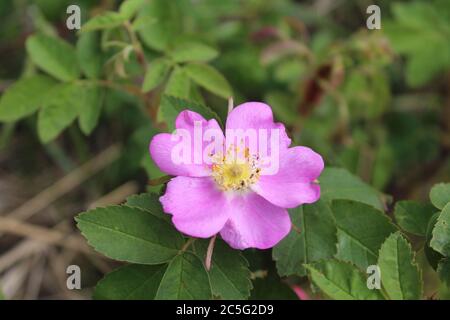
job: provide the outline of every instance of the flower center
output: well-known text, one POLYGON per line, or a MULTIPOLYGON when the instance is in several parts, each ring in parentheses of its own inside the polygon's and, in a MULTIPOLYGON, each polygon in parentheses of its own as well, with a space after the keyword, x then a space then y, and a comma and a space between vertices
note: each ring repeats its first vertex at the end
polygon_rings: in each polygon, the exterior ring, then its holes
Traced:
POLYGON ((222 157, 213 156, 212 176, 220 188, 225 191, 241 191, 245 190, 259 179, 260 173, 260 169, 257 165, 258 161, 258 157, 250 156, 246 148, 244 157, 236 159, 230 156, 230 152, 227 152, 227 155, 222 157))

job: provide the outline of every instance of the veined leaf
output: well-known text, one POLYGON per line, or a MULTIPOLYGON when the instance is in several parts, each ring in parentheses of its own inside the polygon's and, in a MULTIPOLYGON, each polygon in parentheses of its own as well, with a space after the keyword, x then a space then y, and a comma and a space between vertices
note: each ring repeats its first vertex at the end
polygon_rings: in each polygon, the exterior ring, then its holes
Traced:
POLYGON ((404 200, 396 203, 394 212, 395 218, 399 226, 404 230, 413 234, 421 236, 425 236, 429 220, 436 210, 431 205, 422 203, 415 201, 404 200))
POLYGON ((29 78, 24 78, 19 80, 13 84, 5 91, 0 100, 0 121, 16 121, 33 113, 40 107, 43 105, 47 94, 56 83, 54 80, 46 76, 40 75, 36 75, 29 78))
POLYGON ((159 58, 152 61, 153 62, 149 65, 143 82, 142 89, 143 92, 147 92, 153 89, 159 85, 166 77, 169 71, 170 67, 169 61, 163 58, 159 58))
POLYGON ((388 217, 380 211, 369 205, 349 200, 334 200, 332 203, 332 210, 338 230, 337 235, 338 240, 336 257, 341 260, 348 261, 353 263, 364 271, 370 265, 376 264, 379 249, 385 240, 389 235, 397 230, 388 217))
MULTIPOLYGON (((221 240, 217 239, 215 243, 212 259, 211 269, 208 273, 210 278, 212 291, 214 295, 223 299, 232 299, 243 300, 249 297, 252 286, 250 279, 250 272, 247 261, 238 250, 233 250, 221 240)), ((202 241, 198 241, 194 244, 197 255, 200 259, 204 261, 206 254, 209 241, 206 240, 202 241)))
POLYGON ((175 47, 174 49, 169 52, 170 55, 174 61, 179 63, 191 61, 209 61, 215 58, 218 54, 217 50, 209 46, 202 43, 191 41, 180 41, 175 47))
POLYGON ((132 207, 137 207, 146 211, 157 217, 170 221, 170 215, 164 213, 162 206, 159 200, 159 195, 152 193, 144 193, 140 194, 131 196, 126 199, 126 205, 132 207))
POLYGON ((90 244, 98 251, 113 259, 143 264, 159 264, 169 261, 177 255, 184 242, 183 237, 167 222, 154 216, 146 211, 135 207, 121 206, 111 206, 104 208, 99 208, 82 213, 76 217, 77 225, 90 244))
POLYGON ((43 143, 47 143, 55 138, 68 126, 75 120, 79 113, 79 103, 80 101, 77 96, 79 95, 78 86, 70 83, 56 85, 47 96, 43 106, 39 111, 38 120, 38 134, 40 139, 43 143))
POLYGON ((299 230, 292 230, 272 251, 273 258, 276 262, 277 269, 280 276, 285 276, 297 274, 303 276, 307 274, 302 264, 308 264, 316 261, 333 257, 336 252, 336 228, 333 217, 329 205, 325 202, 320 200, 313 204, 305 205, 289 210, 292 222, 299 230))
POLYGON ((329 167, 324 169, 319 179, 321 187, 321 198, 330 202, 335 199, 343 199, 352 200, 368 204, 383 211, 383 205, 381 201, 379 192, 374 189, 370 186, 362 181, 359 177, 353 175, 348 171, 342 168, 337 168, 329 167))
POLYGON ((31 36, 27 39, 26 44, 27 52, 34 63, 43 70, 56 78, 63 81, 68 81, 76 79, 79 77, 80 71, 74 47, 61 39, 51 37, 41 34, 31 36))
POLYGON ((79 92, 79 101, 78 105, 79 113, 79 125, 81 130, 84 134, 89 135, 97 125, 100 115, 103 102, 104 94, 103 89, 95 85, 84 85, 79 88, 83 90, 79 92))
POLYGON ((232 96, 232 91, 231 87, 228 82, 222 74, 214 68, 206 64, 200 63, 188 63, 183 69, 190 78, 199 85, 211 92, 217 95, 226 99, 232 96))
POLYGON ((163 277, 157 292, 155 299, 162 300, 203 300, 211 298, 211 289, 208 275, 201 261, 196 256, 188 252, 186 252, 175 257, 170 263, 163 277))
POLYGON ((450 255, 450 203, 448 203, 443 209, 439 216, 432 232, 432 238, 430 242, 430 246, 435 250, 448 258, 450 255))
POLYGON ((445 206, 446 204, 450 202, 450 183, 440 183, 433 186, 430 192, 430 199, 433 205, 437 208, 442 210, 445 206))
POLYGON ((439 261, 443 258, 442 254, 441 254, 433 249, 430 245, 430 244, 432 237, 432 233, 435 225, 440 214, 440 212, 436 212, 430 219, 429 223, 428 224, 426 235, 426 241, 424 247, 424 252, 428 262, 433 269, 436 270, 438 266, 439 261))
POLYGON ((108 274, 101 280, 97 284, 94 291, 93 298, 97 300, 150 300, 154 299, 162 278, 167 267, 167 265, 137 265, 131 264, 117 269, 108 274))
POLYGON ((383 244, 379 252, 378 264, 381 274, 382 285, 386 290, 389 297, 394 300, 409 300, 413 299, 417 300, 421 298, 422 294, 422 282, 421 273, 418 266, 415 261, 413 252, 409 243, 401 235, 399 231, 390 235, 383 244))
POLYGON ((353 265, 341 261, 333 260, 328 260, 313 264, 305 265, 305 267, 309 270, 313 282, 330 298, 338 300, 380 300, 384 298, 377 289, 371 290, 367 286, 366 276, 353 265))
POLYGON ((175 120, 181 111, 186 110, 190 110, 198 113, 202 115, 206 120, 215 119, 221 124, 221 120, 217 114, 217 113, 208 107, 198 103, 189 101, 168 95, 164 95, 161 101, 161 113, 170 130, 174 130, 174 126, 175 120))
POLYGON ((76 45, 76 49, 77 57, 79 64, 84 74, 89 78, 99 78, 102 72, 104 61, 104 54, 101 50, 100 42, 101 42, 100 36, 100 32, 88 32, 86 33, 81 33, 76 45))
POLYGON ((168 95, 175 96, 175 97, 187 99, 190 95, 190 80, 187 76, 183 69, 179 68, 175 68, 170 75, 169 79, 166 85, 164 93, 168 95))

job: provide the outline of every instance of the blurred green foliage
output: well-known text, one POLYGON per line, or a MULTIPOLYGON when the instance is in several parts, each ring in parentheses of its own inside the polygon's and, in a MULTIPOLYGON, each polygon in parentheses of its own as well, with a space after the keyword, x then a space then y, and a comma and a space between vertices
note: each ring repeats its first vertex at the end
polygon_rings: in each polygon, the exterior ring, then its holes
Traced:
MULTIPOLYGON (((236 104, 251 100, 265 101, 272 106, 276 118, 286 124, 294 143, 312 147, 323 155, 328 165, 343 167, 377 189, 396 198, 426 198, 430 187, 434 182, 450 180, 450 2, 445 0, 423 1, 382 1, 380 5, 382 14, 382 30, 367 30, 365 26, 367 1, 335 1, 241 0, 159 0, 95 1, 9 0, 0 2, 0 122, 0 149, 16 144, 17 154, 33 154, 45 150, 53 162, 62 163, 52 150, 56 147, 60 153, 81 162, 89 155, 113 143, 124 145, 121 159, 100 184, 115 184, 134 177, 143 181, 163 176, 148 156, 148 144, 153 134, 173 129, 173 119, 181 109, 190 108, 209 118, 214 117, 224 122, 227 111, 227 98, 233 96, 236 104), (79 32, 66 29, 66 9, 69 4, 77 4, 81 7, 83 28, 79 32)), ((424 206, 404 202, 395 209, 407 231, 431 238, 424 223, 409 230, 412 222, 402 216, 402 209, 420 213, 424 206)), ((331 194, 345 193, 345 182, 351 181, 353 187, 363 185, 363 189, 348 193, 371 195, 370 187, 346 173, 332 171, 331 176, 343 184, 342 190, 331 190, 331 194)), ((22 174, 29 174, 42 168, 39 163, 19 156, 8 168, 22 174)), ((323 284, 325 276, 341 281, 341 274, 319 274, 323 264, 309 267, 323 284)), ((448 259, 440 261, 439 272, 448 276, 448 259)), ((161 192, 163 186, 150 186, 148 191, 161 192)), ((381 207, 390 205, 389 196, 384 196, 381 207)), ((266 287, 257 279, 255 288, 266 287)), ((352 268, 340 264, 337 271, 352 268)), ((292 234, 291 241, 303 242, 292 234)), ((252 295, 263 298, 257 289, 252 295)), ((402 237, 393 240, 403 243, 402 237)))

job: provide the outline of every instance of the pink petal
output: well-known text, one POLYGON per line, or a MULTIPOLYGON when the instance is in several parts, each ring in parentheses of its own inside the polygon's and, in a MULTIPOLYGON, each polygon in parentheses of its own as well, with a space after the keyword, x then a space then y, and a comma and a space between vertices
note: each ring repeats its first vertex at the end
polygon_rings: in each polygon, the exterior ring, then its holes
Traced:
POLYGON ((154 136, 150 143, 149 150, 152 158, 156 164, 162 171, 171 175, 182 176, 200 177, 209 175, 211 165, 205 162, 203 158, 203 150, 208 146, 209 142, 204 142, 201 148, 194 148, 194 124, 197 120, 201 127, 203 135, 206 130, 211 129, 217 130, 223 140, 223 134, 216 120, 212 120, 206 121, 199 113, 186 110, 180 113, 176 120, 176 129, 180 129, 187 130, 190 136, 190 144, 186 146, 190 151, 190 161, 187 163, 178 163, 173 161, 172 156, 172 151, 175 146, 179 145, 181 139, 173 141, 172 134, 165 133, 159 134, 154 136), (196 164, 195 158, 200 159, 196 164))
POLYGON ((280 155, 280 161, 278 173, 274 175, 261 175, 258 182, 251 187, 254 191, 275 205, 285 208, 293 208, 305 203, 312 203, 318 200, 320 196, 320 188, 318 184, 312 181, 318 178, 324 167, 323 159, 320 155, 309 148, 299 146, 288 149, 280 155))
POLYGON ((271 107, 266 104, 258 102, 247 102, 234 108, 227 118, 226 125, 226 130, 233 129, 240 129, 244 130, 249 129, 253 129, 257 130, 261 129, 265 129, 269 132, 267 136, 270 141, 270 129, 279 129, 279 144, 281 149, 287 148, 291 144, 291 139, 287 136, 285 128, 283 124, 274 122, 273 115, 271 107))
POLYGON ((187 235, 195 237, 207 238, 216 234, 222 229, 229 217, 226 204, 227 200, 224 193, 217 188, 215 182, 209 177, 200 178, 179 176, 173 179, 168 183, 166 193, 160 198, 164 211, 173 215, 172 220, 176 228, 181 232, 187 235))
POLYGON ((231 216, 220 233, 223 239, 232 247, 236 249, 256 248, 261 249, 266 249, 274 246, 289 233, 291 226, 291 221, 286 209, 275 206, 255 193, 252 192, 245 195, 235 196, 229 203, 229 210, 231 210, 231 216))

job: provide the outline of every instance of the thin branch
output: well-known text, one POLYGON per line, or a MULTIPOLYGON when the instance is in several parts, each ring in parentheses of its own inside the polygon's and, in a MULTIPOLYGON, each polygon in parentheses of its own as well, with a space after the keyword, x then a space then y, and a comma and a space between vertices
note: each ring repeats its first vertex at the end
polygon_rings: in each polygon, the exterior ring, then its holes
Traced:
POLYGON ((0 232, 8 233, 32 239, 36 241, 52 245, 57 245, 88 254, 92 254, 93 252, 86 244, 85 240, 81 237, 77 235, 67 235, 62 232, 56 230, 21 222, 15 219, 7 217, 0 217, 0 232))
POLYGON ((102 206, 121 203, 127 197, 137 192, 139 188, 138 184, 133 181, 129 181, 122 185, 105 195, 98 199, 89 206, 89 209, 91 209, 102 206))
POLYGON ((120 154, 120 149, 116 144, 103 151, 94 158, 79 167, 53 184, 19 207, 4 216, 14 217, 21 220, 25 220, 44 209, 56 200, 78 186, 97 172, 106 167, 118 158, 120 154))
POLYGON ((210 240, 207 250, 205 261, 205 266, 207 271, 209 271, 211 267, 212 258, 215 242, 217 235, 214 235, 210 240))
POLYGON ((228 114, 230 114, 234 107, 234 102, 233 97, 229 97, 228 102, 228 114))
POLYGON ((157 186, 165 183, 169 181, 173 177, 169 175, 166 175, 161 177, 149 180, 149 182, 148 182, 150 186, 157 186))
POLYGON ((136 34, 133 29, 131 23, 127 20, 124 24, 124 26, 128 33, 130 37, 131 43, 135 52, 138 61, 144 69, 144 71, 146 70, 147 66, 147 65, 144 52, 142 47, 138 39, 136 34))
POLYGON ((183 246, 180 251, 181 252, 185 252, 192 244, 193 243, 194 243, 196 239, 194 238, 189 238, 189 239, 183 246))

